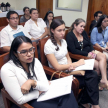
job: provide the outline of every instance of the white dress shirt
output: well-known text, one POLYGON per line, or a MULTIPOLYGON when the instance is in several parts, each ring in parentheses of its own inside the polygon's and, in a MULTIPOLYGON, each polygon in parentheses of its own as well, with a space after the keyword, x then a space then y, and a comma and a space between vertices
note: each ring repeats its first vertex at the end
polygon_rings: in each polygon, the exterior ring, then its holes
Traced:
POLYGON ((35 58, 34 70, 37 78, 33 77, 34 80, 36 80, 37 84, 38 85, 34 88, 35 89, 27 94, 22 94, 21 89, 21 87, 28 79, 26 72, 21 68, 15 65, 12 60, 8 61, 6 64, 5 63, 1 69, 1 78, 4 86, 6 90, 13 99, 19 104, 23 104, 34 99, 37 99, 39 95, 39 91, 47 91, 49 88, 49 84, 44 71, 42 66, 38 59, 35 58))
POLYGON ((9 23, 6 27, 1 30, 1 37, 0 35, 1 41, 1 47, 7 46, 11 46, 11 44, 14 38, 15 38, 15 34, 22 33, 26 36, 31 39, 32 38, 26 31, 22 25, 18 25, 16 30, 14 30, 10 27, 9 23))
POLYGON ((36 39, 40 37, 45 31, 46 24, 45 23, 42 18, 38 18, 37 21, 37 26, 35 23, 32 19, 30 19, 25 23, 24 28, 25 28, 27 32, 29 32, 32 37, 32 38, 36 39))

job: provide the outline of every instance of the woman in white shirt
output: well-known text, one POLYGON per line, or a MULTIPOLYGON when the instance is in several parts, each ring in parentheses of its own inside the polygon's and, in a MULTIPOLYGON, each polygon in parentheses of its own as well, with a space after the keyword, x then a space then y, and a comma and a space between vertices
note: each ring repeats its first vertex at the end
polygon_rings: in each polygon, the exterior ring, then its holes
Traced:
MULTIPOLYGON (((49 83, 46 77, 45 73, 41 64, 37 58, 34 58, 34 55, 35 49, 32 45, 32 43, 30 39, 24 36, 19 36, 14 39, 11 46, 9 57, 10 60, 4 65, 3 66, 1 70, 1 78, 4 86, 6 90, 13 99, 19 104, 23 104, 27 102, 32 106, 35 108, 66 108, 68 105, 68 108, 72 108, 73 105, 73 108, 78 108, 78 106, 75 100, 73 93, 53 99, 41 102, 37 102, 37 99, 41 93, 47 91, 49 88, 49 83), (70 106, 67 104, 71 103, 71 105, 70 106)), ((17 106, 14 107, 17 108, 17 106)), ((14 106, 13 104, 12 107, 14 106)))
MULTIPOLYGON (((58 71, 71 72, 71 70, 72 70, 78 66, 82 65, 84 64, 84 60, 82 59, 77 62, 73 63, 72 62, 70 57, 69 56, 67 49, 67 44, 65 40, 63 39, 65 34, 65 24, 63 20, 59 19, 54 19, 51 24, 50 27, 51 34, 51 38, 47 41, 44 47, 44 52, 48 60, 49 65, 52 69, 53 68, 58 71)), ((76 75, 75 77, 79 80, 80 86, 80 88, 84 88, 83 95, 81 99, 81 103, 80 101, 82 107, 86 108, 90 108, 90 105, 87 103, 91 103, 93 107, 94 108, 100 108, 98 104, 99 98, 98 81, 98 76, 96 72, 92 70, 88 70, 86 71, 84 76, 80 76, 76 75)))
POLYGON ((31 20, 30 18, 25 24, 24 27, 31 36, 36 40, 41 39, 47 36, 47 34, 48 34, 46 25, 42 18, 37 18, 39 17, 38 10, 34 8, 31 8, 30 11, 31 20))

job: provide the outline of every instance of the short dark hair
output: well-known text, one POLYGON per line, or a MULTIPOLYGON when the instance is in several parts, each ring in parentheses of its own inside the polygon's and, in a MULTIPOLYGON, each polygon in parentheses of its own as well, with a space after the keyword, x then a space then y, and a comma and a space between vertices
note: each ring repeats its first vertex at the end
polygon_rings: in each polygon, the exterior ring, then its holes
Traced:
POLYGON ((102 11, 98 11, 94 13, 94 18, 98 16, 98 14, 102 14, 102 11))
POLYGON ((31 14, 33 10, 37 10, 37 11, 39 10, 35 8, 31 8, 30 10, 30 14, 31 14))
POLYGON ((24 7, 23 10, 24 13, 26 9, 29 9, 29 7, 24 7))
MULTIPOLYGON (((9 56, 9 59, 13 61, 15 65, 23 69, 25 68, 21 65, 21 64, 18 58, 17 58, 15 54, 17 54, 17 51, 21 44, 25 42, 26 43, 28 43, 32 44, 32 42, 28 37, 24 36, 19 36, 17 37, 13 40, 13 41, 11 45, 9 56)), ((34 74, 32 75, 36 77, 34 70, 34 65, 35 59, 33 59, 32 63, 28 63, 28 65, 31 69, 33 73, 34 74), (30 66, 30 64, 31 64, 31 65, 30 66)))
POLYGON ((95 26, 96 27, 98 28, 98 32, 101 33, 102 33, 102 29, 101 25, 103 20, 106 18, 108 18, 108 16, 104 14, 104 15, 101 16, 97 22, 95 26))
POLYGON ((17 14, 19 18, 19 16, 18 13, 15 11, 9 11, 6 16, 8 20, 9 18, 10 20, 10 16, 13 14, 17 14))

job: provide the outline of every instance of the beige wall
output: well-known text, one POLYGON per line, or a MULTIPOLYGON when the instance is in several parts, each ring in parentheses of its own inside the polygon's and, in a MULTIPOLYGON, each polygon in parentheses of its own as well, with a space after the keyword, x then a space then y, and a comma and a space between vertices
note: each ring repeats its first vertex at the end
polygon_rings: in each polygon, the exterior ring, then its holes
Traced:
POLYGON ((53 0, 53 8, 54 16, 58 16, 62 15, 62 17, 66 24, 66 26, 71 26, 71 25, 74 21, 75 19, 79 18, 83 18, 85 21, 87 17, 88 4, 88 1, 90 0, 83 0, 82 11, 83 12, 74 11, 60 10, 55 9, 55 1, 57 0, 53 0))
POLYGON ((23 8, 23 7, 27 6, 31 8, 36 8, 36 0, 4 0, 0 0, 0 5, 2 2, 7 3, 7 1, 11 4, 12 9, 18 10, 22 10, 23 8))
POLYGON ((12 8, 16 10, 16 1, 18 0, 0 0, 0 5, 3 1, 5 4, 8 2, 10 3, 12 8))
MULTIPOLYGON (((53 0, 53 8, 54 16, 58 16, 62 15, 64 22, 65 20, 66 26, 71 26, 72 22, 75 22, 73 21, 77 18, 83 18, 85 21, 87 16, 88 2, 90 0, 83 0, 82 11, 83 12, 74 11, 60 10, 55 9, 55 1, 57 0, 53 0)), ((31 8, 34 7, 35 9, 36 5, 36 0, 8 0, 8 1, 11 5, 11 7, 14 7, 16 11, 17 10, 22 10, 24 6, 27 6, 31 8)), ((5 4, 7 1, 7 0, 1 0, 0 0, 0 4, 2 1, 4 1, 5 4)))
POLYGON ((26 6, 30 8, 36 8, 36 0, 16 0, 17 7, 16 5, 17 10, 22 10, 24 6, 25 7, 26 6))

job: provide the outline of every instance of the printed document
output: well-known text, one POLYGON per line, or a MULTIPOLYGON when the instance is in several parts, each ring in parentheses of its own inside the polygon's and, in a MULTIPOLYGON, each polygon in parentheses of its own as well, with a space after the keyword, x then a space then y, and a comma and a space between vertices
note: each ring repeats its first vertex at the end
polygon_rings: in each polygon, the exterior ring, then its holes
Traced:
POLYGON ((71 89, 73 77, 72 75, 58 79, 50 81, 51 83, 48 91, 41 94, 37 100, 39 103, 39 101, 43 101, 51 99, 62 96, 68 94, 72 93, 71 92, 71 89))
POLYGON ((85 63, 86 64, 76 67, 75 70, 72 71, 85 70, 93 70, 94 66, 94 60, 96 59, 87 59, 89 60, 85 60, 84 59, 85 63))

